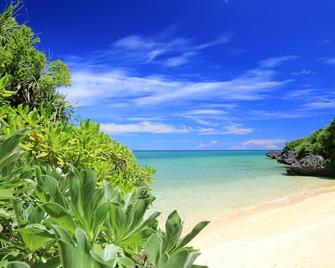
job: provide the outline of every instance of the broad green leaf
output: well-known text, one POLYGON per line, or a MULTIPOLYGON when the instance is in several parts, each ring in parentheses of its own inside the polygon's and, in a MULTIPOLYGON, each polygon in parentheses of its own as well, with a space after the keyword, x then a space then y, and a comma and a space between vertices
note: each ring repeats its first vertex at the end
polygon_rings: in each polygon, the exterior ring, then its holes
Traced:
POLYGON ((181 219, 178 214, 177 211, 173 211, 167 218, 165 228, 166 228, 165 241, 165 248, 167 252, 168 252, 174 248, 182 232, 182 224, 181 219))
POLYGON ((51 222, 55 223, 61 226, 65 229, 69 231, 74 233, 76 226, 70 214, 68 214, 64 208, 59 205, 55 203, 50 202, 50 203, 43 204, 42 207, 51 218, 50 217, 51 222))
POLYGON ((10 263, 9 261, 7 268, 30 268, 30 267, 27 263, 16 261, 11 261, 10 263))
POLYGON ((15 189, 0 189, 0 200, 3 199, 10 199, 12 197, 14 190, 15 189))
POLYGON ((29 250, 33 252, 40 248, 44 246, 55 237, 42 225, 32 225, 18 230, 25 245, 29 250))
MULTIPOLYGON (((11 79, 10 75, 7 75, 3 76, 0 80, 0 90, 2 90, 6 88, 11 83, 12 79, 11 79)), ((1 93, 2 95, 3 90, 1 93)))
POLYGON ((163 241, 162 240, 157 234, 153 234, 147 241, 145 247, 146 252, 147 250, 148 256, 148 260, 152 263, 158 263, 159 258, 161 253, 162 247, 161 249, 163 241))
POLYGON ((0 159, 1 159, 6 156, 9 156, 15 150, 19 143, 23 140, 26 135, 28 131, 27 129, 21 129, 17 131, 13 134, 13 135, 4 141, 0 144, 0 159))
POLYGON ((180 240, 179 240, 175 249, 176 250, 180 248, 185 246, 186 245, 197 235, 209 224, 209 221, 205 221, 198 223, 192 230, 192 231, 183 238, 180 240))
MULTIPOLYGON (((65 241, 60 238, 58 242, 60 246, 61 254, 61 260, 63 268, 76 268, 80 267, 91 268, 101 268, 101 266, 95 259, 91 257, 90 253, 90 247, 87 240, 87 237, 83 230, 77 229, 75 234, 76 240, 76 245, 68 243, 68 241, 65 241)), ((64 229, 63 232, 67 232, 64 229)))
POLYGON ((165 266, 165 268, 171 268, 169 267, 178 268, 191 268, 192 265, 195 260, 200 254, 197 252, 189 252, 188 250, 184 250, 182 251, 181 251, 176 254, 172 254, 169 258, 165 266))

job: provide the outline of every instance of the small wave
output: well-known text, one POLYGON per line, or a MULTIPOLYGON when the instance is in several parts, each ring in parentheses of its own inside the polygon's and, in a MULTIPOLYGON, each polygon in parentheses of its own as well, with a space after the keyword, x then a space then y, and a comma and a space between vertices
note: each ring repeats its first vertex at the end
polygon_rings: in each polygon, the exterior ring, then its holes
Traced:
POLYGON ((289 199, 288 198, 287 196, 284 196, 273 200, 273 201, 270 202, 272 203, 280 203, 285 201, 289 199))
POLYGON ((239 210, 243 211, 241 212, 251 210, 256 208, 258 206, 254 205, 253 206, 243 207, 239 210))

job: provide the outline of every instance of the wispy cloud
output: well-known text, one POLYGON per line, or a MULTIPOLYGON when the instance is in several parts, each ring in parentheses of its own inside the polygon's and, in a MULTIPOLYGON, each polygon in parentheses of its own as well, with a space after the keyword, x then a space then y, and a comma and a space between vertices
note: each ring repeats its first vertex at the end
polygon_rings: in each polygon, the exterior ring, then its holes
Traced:
POLYGON ((222 110, 214 109, 198 109, 196 110, 191 110, 187 112, 187 115, 200 115, 204 116, 221 115, 226 114, 228 113, 222 110))
POLYGON ((130 104, 142 106, 147 106, 170 102, 199 100, 203 101, 215 99, 217 101, 233 101, 237 100, 244 101, 257 100, 265 98, 266 94, 275 90, 283 86, 292 81, 290 80, 279 81, 274 79, 275 73, 271 71, 251 70, 233 79, 224 81, 209 81, 201 82, 189 80, 181 80, 158 76, 136 76, 120 71, 96 72, 89 69, 85 71, 73 71, 72 80, 73 84, 71 88, 64 88, 60 90, 65 93, 71 101, 75 102, 79 106, 86 106, 108 101, 119 102, 126 101, 130 104))
POLYGON ((299 57, 297 56, 292 55, 290 56, 275 57, 266 59, 259 62, 259 65, 264 68, 272 68, 276 67, 285 62, 297 59, 299 57))
POLYGON ((305 98, 313 95, 317 90, 313 89, 310 89, 309 88, 305 89, 293 90, 287 93, 283 98, 284 99, 295 99, 304 97, 305 98))
POLYGON ((306 117, 307 117, 311 115, 305 110, 301 109, 293 109, 295 110, 285 111, 275 111, 257 110, 251 111, 251 119, 256 120, 264 120, 283 119, 292 119, 306 117))
POLYGON ((239 100, 256 100, 263 99, 266 93, 270 92, 290 82, 292 80, 278 81, 273 79, 274 72, 256 70, 252 70, 234 79, 226 81, 204 82, 179 82, 175 90, 165 91, 161 91, 148 96, 140 97, 134 102, 139 105, 151 105, 174 100, 202 100, 215 99, 224 101, 239 100))
POLYGON ((199 132, 200 135, 246 135, 252 133, 254 130, 251 128, 246 128, 241 126, 243 125, 239 124, 230 124, 232 125, 227 125, 220 129, 208 128, 201 128, 199 132))
POLYGON ((313 74, 313 75, 317 73, 312 71, 308 69, 303 68, 305 69, 300 70, 302 71, 294 72, 290 73, 295 76, 305 75, 309 75, 313 74))
POLYGON ((213 146, 214 145, 216 145, 220 142, 216 140, 213 140, 207 143, 199 143, 196 148, 199 149, 201 149, 213 146))
POLYGON ((335 109, 335 99, 322 99, 320 100, 315 101, 305 104, 304 107, 305 109, 312 110, 332 109, 335 109))
POLYGON ((254 139, 252 140, 248 140, 239 144, 233 147, 235 148, 232 149, 277 149, 287 141, 284 139, 254 139))
POLYGON ((320 44, 328 44, 332 43, 332 39, 325 39, 321 41, 320 40, 320 44))
POLYGON ((143 121, 145 122, 140 122, 136 124, 117 124, 113 123, 105 124, 101 124, 101 128, 105 133, 112 134, 137 133, 152 133, 156 134, 177 133, 186 133, 191 131, 191 129, 186 127, 176 127, 174 126, 161 123, 155 123, 148 121, 143 121))
POLYGON ((335 58, 321 58, 321 59, 325 64, 334 65, 335 65, 335 58))
POLYGON ((122 54, 137 61, 144 63, 160 63, 163 65, 170 67, 174 67, 182 65, 189 61, 191 57, 199 54, 203 50, 216 46, 231 42, 231 35, 225 34, 214 40, 206 43, 197 43, 196 40, 189 38, 166 38, 167 35, 161 34, 155 36, 147 37, 136 35, 127 36, 114 42, 111 48, 111 52, 122 52, 122 54))

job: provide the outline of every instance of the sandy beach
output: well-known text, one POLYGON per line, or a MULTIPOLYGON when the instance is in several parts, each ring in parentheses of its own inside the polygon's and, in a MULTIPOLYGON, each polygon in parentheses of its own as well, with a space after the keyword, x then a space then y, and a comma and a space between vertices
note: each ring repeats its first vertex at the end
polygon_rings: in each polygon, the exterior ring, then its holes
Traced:
POLYGON ((253 207, 243 209, 221 220, 213 221, 192 244, 201 249, 202 254, 198 259, 197 263, 207 265, 211 268, 268 268, 272 267, 281 268, 328 268, 335 267, 335 187, 327 187, 320 189, 316 189, 309 192, 302 192, 253 207))

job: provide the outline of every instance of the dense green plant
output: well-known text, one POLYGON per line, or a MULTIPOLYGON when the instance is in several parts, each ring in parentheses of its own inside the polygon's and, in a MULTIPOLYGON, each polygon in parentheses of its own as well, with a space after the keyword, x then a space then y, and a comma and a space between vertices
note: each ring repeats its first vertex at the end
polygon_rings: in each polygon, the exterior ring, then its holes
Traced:
POLYGON ((293 150, 297 153, 299 157, 303 157, 307 155, 315 154, 316 155, 320 155, 324 157, 329 165, 335 165, 335 118, 329 125, 323 128, 316 131, 306 138, 295 140, 286 144, 284 151, 293 150))
POLYGON ((69 119, 68 109, 70 106, 63 95, 56 90, 62 86, 70 86, 70 73, 65 63, 59 60, 53 61, 49 61, 44 53, 38 50, 35 45, 40 41, 28 26, 17 23, 12 13, 18 8, 18 4, 7 8, 0 16, 0 79, 6 76, 10 77, 11 83, 5 88, 14 93, 6 96, 12 106, 16 106, 23 103, 31 108, 43 106, 51 108, 56 114, 57 118, 64 119, 69 119))
POLYGON ((196 267, 193 263, 198 255, 198 251, 186 245, 209 223, 205 222, 198 223, 189 234, 181 239, 182 227, 182 222, 177 212, 172 212, 165 223, 165 231, 158 229, 157 218, 160 214, 156 212, 146 216, 147 210, 154 198, 139 198, 137 192, 123 196, 118 188, 113 187, 106 180, 100 187, 96 183, 95 173, 89 169, 80 171, 72 166, 69 166, 66 173, 47 166, 19 167, 15 165, 21 154, 16 148, 26 135, 28 130, 21 130, 0 143, 0 199, 3 204, 0 216, 0 265, 11 267, 61 267, 66 268, 89 267, 108 267, 112 268, 131 267, 187 268, 196 267))
POLYGON ((5 89, 10 85, 11 81, 10 77, 7 74, 0 79, 0 105, 6 105, 8 103, 7 98, 8 98, 14 94, 14 93, 15 92, 11 91, 5 89))
POLYGON ((6 106, 0 107, 0 124, 2 125, 0 132, 3 136, 8 137, 14 133, 17 129, 24 128, 28 128, 31 130, 24 140, 21 144, 21 149, 26 152, 20 162, 32 164, 46 164, 55 168, 59 167, 63 169, 67 168, 66 163, 70 163, 77 168, 87 168, 95 170, 100 181, 107 180, 114 186, 119 186, 123 192, 128 192, 133 191, 138 187, 143 187, 147 188, 152 181, 153 169, 149 167, 143 167, 139 166, 135 157, 131 151, 125 146, 121 145, 99 130, 99 125, 88 120, 80 122, 79 126, 56 120, 51 110, 43 109, 34 109, 31 111, 26 107, 19 105, 16 109, 6 106))

